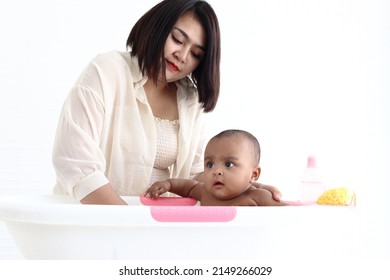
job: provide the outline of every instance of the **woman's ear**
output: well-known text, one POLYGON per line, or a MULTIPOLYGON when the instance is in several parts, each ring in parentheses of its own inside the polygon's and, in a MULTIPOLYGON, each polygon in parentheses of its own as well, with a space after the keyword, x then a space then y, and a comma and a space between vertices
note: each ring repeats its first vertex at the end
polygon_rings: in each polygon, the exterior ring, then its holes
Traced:
POLYGON ((258 166, 254 168, 252 172, 252 176, 251 179, 257 181, 261 173, 261 168, 258 166))

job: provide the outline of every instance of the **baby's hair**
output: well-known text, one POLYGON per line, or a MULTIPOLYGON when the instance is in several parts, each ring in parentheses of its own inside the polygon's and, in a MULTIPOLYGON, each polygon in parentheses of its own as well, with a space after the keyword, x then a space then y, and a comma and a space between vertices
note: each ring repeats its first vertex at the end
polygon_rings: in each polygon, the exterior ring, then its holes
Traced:
POLYGON ((234 129, 228 129, 230 130, 225 130, 221 132, 213 137, 212 137, 210 141, 216 138, 229 137, 235 136, 244 138, 250 142, 252 146, 253 150, 253 158, 256 165, 260 164, 260 160, 261 150, 259 142, 255 136, 248 132, 244 130, 234 129))

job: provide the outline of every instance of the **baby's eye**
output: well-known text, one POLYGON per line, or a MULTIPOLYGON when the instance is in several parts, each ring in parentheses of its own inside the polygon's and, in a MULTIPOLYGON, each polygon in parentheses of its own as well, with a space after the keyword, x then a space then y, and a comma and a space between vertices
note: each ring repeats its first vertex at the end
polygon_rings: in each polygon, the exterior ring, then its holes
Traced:
POLYGON ((232 162, 227 162, 226 161, 225 166, 229 168, 234 167, 234 163, 232 162))
POLYGON ((207 166, 205 167, 211 169, 214 165, 214 163, 212 162, 206 162, 205 166, 207 166))

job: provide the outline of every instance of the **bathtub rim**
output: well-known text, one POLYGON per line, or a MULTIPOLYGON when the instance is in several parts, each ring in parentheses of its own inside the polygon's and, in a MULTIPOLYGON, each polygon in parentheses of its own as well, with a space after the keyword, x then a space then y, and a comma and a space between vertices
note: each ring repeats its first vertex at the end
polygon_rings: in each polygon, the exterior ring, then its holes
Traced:
MULTIPOLYGON (((278 206, 256 207, 234 206, 237 210, 237 216, 232 221, 224 222, 158 222, 151 215, 151 206, 147 206, 140 204, 126 206, 120 205, 84 205, 67 195, 39 194, 41 195, 0 195, 0 219, 6 223, 7 221, 27 223, 60 225, 89 226, 113 226, 117 227, 152 226, 220 226, 224 224, 231 226, 248 226, 253 227, 265 225, 276 225, 281 222, 292 224, 306 222, 314 217, 316 213, 320 214, 327 211, 330 216, 338 217, 344 214, 346 219, 350 218, 354 219, 359 217, 359 212, 356 207, 342 206, 328 206, 324 205, 306 206, 278 206), (247 216, 251 217, 255 212, 261 219, 261 224, 257 225, 251 220, 245 217, 247 216)), ((128 202, 138 203, 140 197, 127 197, 122 197, 128 202)), ((187 207, 199 207, 197 206, 176 206, 184 209, 187 207)), ((172 207, 170 206, 160 206, 163 207, 172 207)))

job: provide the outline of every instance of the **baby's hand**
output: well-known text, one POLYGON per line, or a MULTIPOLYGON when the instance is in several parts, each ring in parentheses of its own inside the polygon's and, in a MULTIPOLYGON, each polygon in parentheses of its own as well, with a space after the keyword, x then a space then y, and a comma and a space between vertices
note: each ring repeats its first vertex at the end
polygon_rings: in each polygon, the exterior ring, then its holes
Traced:
POLYGON ((171 187, 169 181, 159 181, 157 182, 156 182, 146 191, 145 196, 149 196, 151 198, 157 198, 162 194, 169 191, 171 187))

